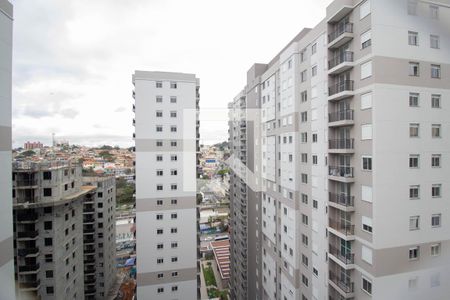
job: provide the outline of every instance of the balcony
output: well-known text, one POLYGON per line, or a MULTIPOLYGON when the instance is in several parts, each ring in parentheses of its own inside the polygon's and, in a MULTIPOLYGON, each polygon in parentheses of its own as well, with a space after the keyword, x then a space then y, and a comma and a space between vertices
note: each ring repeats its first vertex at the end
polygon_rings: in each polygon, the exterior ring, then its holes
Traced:
POLYGON ((84 254, 95 254, 95 249, 93 248, 88 248, 84 250, 84 254))
POLYGON ((335 31, 331 32, 328 36, 328 48, 333 49, 334 49, 338 48, 347 43, 353 39, 353 23, 346 23, 344 24, 336 26, 338 27, 335 31))
POLYGON ((17 179, 15 183, 16 188, 23 188, 38 187, 38 180, 36 179, 17 179))
POLYGON ((331 139, 333 140, 329 140, 329 152, 332 153, 353 153, 354 151, 354 139, 331 139))
POLYGON ((347 126, 355 124, 354 123, 354 111, 349 109, 348 110, 344 110, 331 113, 329 113, 329 117, 328 119, 329 123, 329 127, 347 126))
POLYGON ((95 284, 96 282, 96 278, 94 277, 90 278, 88 278, 84 280, 84 283, 87 285, 95 284))
POLYGON ((83 213, 86 214, 91 214, 95 213, 95 208, 91 207, 86 207, 83 209, 83 213))
POLYGON ((84 264, 95 264, 96 261, 95 258, 88 258, 84 259, 84 264))
POLYGON ((37 262, 37 264, 33 264, 29 265, 19 266, 18 269, 19 273, 25 274, 24 273, 30 274, 39 272, 40 268, 40 266, 37 262))
POLYGON ((17 235, 18 239, 23 240, 32 240, 37 239, 38 235, 38 231, 21 231, 23 232, 18 232, 17 235))
POLYGON ((24 249, 18 249, 18 256, 21 257, 34 257, 38 256, 40 252, 39 248, 28 248, 24 249))
MULTIPOLYGON (((32 203, 37 203, 39 200, 39 195, 25 195, 17 194, 16 192, 15 204, 32 203)), ((25 206, 24 207, 25 209, 25 206)))
POLYGON ((338 291, 342 293, 345 297, 349 297, 353 295, 349 295, 354 292, 354 282, 352 282, 350 277, 348 276, 339 276, 333 272, 331 270, 329 273, 329 280, 332 284, 333 288, 337 288, 338 291))
POLYGON ((95 233, 95 228, 87 228, 83 229, 83 234, 91 234, 95 233))
POLYGON ((336 194, 330 192, 329 195, 329 205, 344 211, 353 211, 354 209, 354 196, 347 195, 342 193, 336 194))
POLYGON ((336 258, 341 262, 346 265, 349 265, 354 264, 354 253, 349 252, 351 251, 345 252, 341 251, 341 249, 331 244, 329 244, 329 254, 330 254, 336 258))
POLYGON ((346 51, 344 52, 334 56, 328 63, 329 75, 335 75, 341 73, 350 69, 354 66, 353 61, 354 63, 354 53, 350 51, 346 51))
POLYGON ((87 267, 84 269, 84 273, 85 275, 90 274, 92 274, 96 272, 96 268, 92 266, 91 267, 87 267))
POLYGON ((94 295, 96 293, 96 289, 94 288, 87 288, 89 289, 85 289, 85 296, 90 295, 94 295))
MULTIPOLYGON (((332 230, 337 231, 337 232, 342 234, 347 238, 354 235, 354 225, 349 223, 342 220, 337 220, 330 218, 329 221, 329 226, 332 230)), ((342 236, 338 234, 338 236, 342 237, 342 236)))
POLYGON ((36 280, 34 280, 25 282, 21 282, 19 283, 19 287, 20 291, 24 292, 29 291, 35 291, 39 289, 40 287, 40 280, 38 279, 36 280))
POLYGON ((38 214, 36 213, 23 213, 21 214, 17 214, 17 218, 16 218, 18 223, 36 223, 38 220, 38 214))
POLYGON ((352 80, 342 80, 344 81, 333 84, 329 87, 329 95, 328 100, 330 101, 334 101, 343 99, 354 95, 354 81, 352 80))
POLYGON ((354 182, 354 168, 349 166, 329 166, 329 179, 341 182, 349 183, 354 182))
POLYGON ((95 243, 95 239, 92 237, 88 237, 90 238, 85 237, 83 240, 83 243, 86 244, 91 244, 95 243))

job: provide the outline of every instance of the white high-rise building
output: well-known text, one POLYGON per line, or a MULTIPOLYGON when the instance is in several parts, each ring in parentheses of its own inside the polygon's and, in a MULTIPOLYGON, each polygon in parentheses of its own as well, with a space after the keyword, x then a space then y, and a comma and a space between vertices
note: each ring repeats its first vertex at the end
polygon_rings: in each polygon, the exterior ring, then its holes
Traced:
POLYGON ((141 299, 198 299, 198 245, 196 195, 196 171, 199 133, 198 128, 199 81, 194 74, 136 71, 133 77, 135 105, 134 104, 135 118, 136 168, 136 234, 137 256, 137 296, 141 299))
POLYGON ((11 98, 12 76, 12 39, 13 17, 13 6, 8 0, 0 0, 0 179, 1 203, 0 218, 2 221, 2 225, 0 229, 0 282, 2 282, 2 287, 0 290, 0 299, 15 299, 14 267, 13 258, 13 232, 12 209, 12 200, 11 193, 12 187, 11 176, 12 172, 11 165, 11 143, 12 139, 11 132, 11 98))
POLYGON ((312 29, 304 29, 266 65, 256 64, 249 70, 245 90, 230 105, 230 146, 235 158, 244 162, 254 162, 255 166, 247 166, 247 173, 251 170, 261 185, 249 184, 247 174, 240 176, 235 168, 230 181, 231 190, 232 218, 232 274, 240 274, 248 282, 256 282, 256 286, 246 285, 240 279, 230 281, 233 299, 319 300, 366 299, 388 300, 407 299, 447 299, 449 294, 450 228, 449 194, 450 124, 450 1, 392 0, 335 0, 327 7, 325 19, 312 29), (244 142, 249 139, 247 123, 249 114, 261 127, 254 126, 252 145, 244 142), (253 247, 241 242, 243 236, 261 242, 253 247), (247 190, 260 193, 260 199, 249 198, 247 190), (259 116, 249 113, 252 107, 261 108, 259 116), (255 298, 250 298, 251 289, 256 289, 255 298), (249 222, 257 226, 250 230, 249 222), (256 264, 245 263, 254 260, 256 264))

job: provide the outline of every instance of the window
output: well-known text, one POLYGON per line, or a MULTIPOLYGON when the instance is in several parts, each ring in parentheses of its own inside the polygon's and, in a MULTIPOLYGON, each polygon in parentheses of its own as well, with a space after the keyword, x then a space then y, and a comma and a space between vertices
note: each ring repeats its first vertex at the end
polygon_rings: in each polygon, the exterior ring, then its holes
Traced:
POLYGON ((171 96, 170 99, 170 103, 177 103, 177 97, 175 96, 171 96))
POLYGON ((301 135, 301 142, 303 143, 307 143, 307 134, 306 132, 302 132, 301 135))
POLYGON ((302 234, 302 243, 306 246, 308 246, 308 237, 306 235, 302 234))
POLYGON ((177 228, 171 228, 171 233, 173 234, 177 233, 177 228))
POLYGON ((301 82, 305 82, 307 79, 307 71, 305 70, 301 72, 301 82))
POLYGON ((159 294, 164 293, 164 288, 162 287, 158 287, 157 290, 158 295, 159 294))
POLYGON ((308 286, 308 278, 304 275, 302 273, 302 283, 306 286, 308 286))
POLYGON ((371 46, 371 30, 369 30, 361 34, 361 48, 364 49, 370 46, 371 46))
POLYGON ((363 276, 362 279, 362 287, 363 291, 364 291, 370 295, 372 294, 372 282, 363 276))
POLYGON ((171 275, 173 277, 177 277, 178 276, 178 272, 174 271, 176 272, 172 272, 171 275))
POLYGON ((305 111, 306 112, 301 112, 301 122, 307 122, 307 112, 305 111))
POLYGON ((177 190, 177 184, 171 184, 171 190, 177 190))
POLYGON ((162 103, 163 101, 163 97, 161 96, 156 96, 156 103, 162 103))
POLYGON ((46 273, 46 278, 53 278, 53 270, 47 270, 46 273))
POLYGON ((439 243, 437 244, 431 245, 431 256, 438 256, 440 253, 441 244, 439 243))
POLYGON ((313 66, 312 69, 312 77, 315 77, 317 74, 317 66, 313 66))
POLYGON ((431 218, 431 226, 434 227, 440 227, 441 225, 441 214, 433 214, 431 218))
POLYGON ((161 111, 156 111, 156 117, 163 117, 163 112, 161 111))
POLYGON ((176 242, 172 242, 171 244, 171 248, 177 248, 178 247, 178 243, 176 242))
POLYGON ((418 38, 419 40, 418 34, 417 32, 409 31, 408 34, 408 44, 414 46, 418 46, 418 38))
POLYGON ((157 204, 158 206, 162 206, 163 204, 163 200, 157 200, 157 204))
POLYGON ((429 6, 430 10, 430 17, 433 19, 439 19, 439 7, 435 5, 431 5, 429 6))
POLYGON ((47 286, 46 289, 46 293, 49 294, 54 294, 54 287, 52 286, 47 286))
POLYGON ((302 183, 307 184, 308 182, 308 175, 303 173, 301 175, 301 179, 302 183))
POLYGON ((156 161, 163 161, 163 156, 161 155, 157 155, 156 157, 156 161))
POLYGON ((409 133, 410 137, 419 137, 419 124, 417 123, 411 123, 409 127, 409 133))
POLYGON ((437 138, 441 137, 441 125, 439 124, 432 124, 432 136, 433 138, 437 138))
POLYGON ((171 146, 172 147, 177 147, 177 141, 172 141, 170 142, 171 146))
POLYGON ((303 49, 300 54, 300 58, 301 62, 305 61, 306 59, 306 49, 303 49))
POLYGON ((419 199, 419 186, 417 185, 411 185, 409 188, 409 199, 419 199))
POLYGON ((163 141, 158 140, 157 142, 156 140, 156 146, 158 147, 162 147, 163 145, 163 141))
POLYGON ((170 88, 173 89, 177 89, 177 83, 175 82, 171 82, 170 84, 170 88))
POLYGON ((156 125, 156 132, 162 132, 163 130, 163 126, 161 125, 156 125))
POLYGON ((164 274, 162 273, 158 273, 157 276, 158 279, 160 279, 164 277, 164 274))
POLYGON ((441 167, 441 163, 440 165, 441 159, 441 155, 439 154, 432 154, 431 161, 431 166, 435 168, 441 167))
POLYGON ((45 221, 44 224, 44 230, 52 230, 52 221, 45 221))
POLYGON ((313 207, 314 209, 318 209, 318 201, 317 200, 313 200, 313 207))
POLYGON ((171 171, 171 175, 174 176, 178 175, 177 174, 177 169, 172 169, 171 171))
POLYGON ((157 249, 160 250, 164 248, 164 245, 162 243, 158 243, 160 244, 157 244, 157 249))
POLYGON ((157 188, 157 191, 162 191, 163 189, 163 185, 162 184, 158 184, 156 188, 157 188))
POLYGON ((360 9, 360 19, 362 19, 369 15, 371 10, 370 0, 368 0, 361 4, 360 9))
POLYGON ((437 78, 437 79, 441 78, 441 67, 440 65, 432 64, 431 67, 431 77, 433 78, 437 78))
POLYGON ((171 219, 177 219, 177 213, 172 213, 171 215, 171 219))
POLYGON ((440 39, 438 35, 430 35, 430 47, 434 49, 439 49, 440 47, 440 39))
POLYGON ((371 171, 372 169, 372 157, 370 156, 363 156, 362 159, 362 169, 366 171, 371 171))
POLYGON ((367 232, 371 233, 373 232, 372 225, 372 219, 364 216, 362 216, 362 229, 367 232))
POLYGON ((45 262, 53 262, 53 255, 51 254, 45 254, 45 262))
POLYGON ((420 229, 419 228, 420 216, 411 216, 409 219, 409 230, 411 231, 420 229))
POLYGON ((157 214, 156 217, 157 220, 163 220, 163 214, 157 214))
POLYGON ((44 197, 51 197, 52 195, 52 189, 50 188, 44 188, 43 191, 44 197))
POLYGON ((302 222, 304 225, 308 225, 308 216, 303 214, 302 215, 302 222))
POLYGON ((162 258, 157 258, 157 264, 163 264, 164 263, 164 259, 162 258))
POLYGON ((176 257, 172 257, 171 260, 171 262, 177 262, 178 260, 178 258, 176 257))
POLYGON ((157 176, 163 176, 163 170, 157 170, 156 173, 157 176))
POLYGON ((434 108, 440 108, 441 106, 441 95, 437 94, 433 94, 431 97, 431 107, 434 108))
POLYGON ((46 180, 51 180, 52 178, 52 173, 49 171, 44 171, 43 174, 43 179, 46 180))
POLYGON ((163 85, 162 81, 156 81, 156 88, 162 88, 163 86, 163 85))
POLYGON ((317 143, 318 139, 318 135, 315 133, 313 134, 312 135, 312 141, 313 143, 317 143))
POLYGON ((412 76, 418 76, 420 75, 419 70, 420 66, 419 63, 415 62, 410 62, 409 65, 409 75, 412 76))
POLYGON ((171 132, 177 132, 177 127, 175 126, 171 126, 171 132))
POLYGON ((307 91, 303 91, 302 93, 301 91, 301 102, 306 102, 307 100, 307 91))
POLYGON ((317 51, 317 43, 314 43, 311 48, 312 55, 313 53, 314 55, 317 51))
POLYGON ((363 110, 368 109, 372 107, 372 93, 370 92, 361 95, 361 110, 363 110))
POLYGON ((307 204, 308 204, 308 195, 302 193, 301 195, 302 203, 307 204))
POLYGON ((157 229, 157 235, 159 235, 163 234, 163 229, 157 229))
POLYGON ((419 246, 415 246, 417 247, 410 248, 409 251, 409 259, 412 260, 417 260, 419 257, 419 246))
POLYGON ((408 0, 407 7, 408 15, 416 15, 417 13, 417 0, 408 0))
POLYGON ((308 266, 308 257, 302 254, 302 263, 306 266, 308 266))
POLYGON ((318 163, 318 156, 317 155, 313 155, 312 158, 312 163, 313 165, 317 165, 318 163))
POLYGON ((172 286, 171 290, 172 288, 172 292, 178 291, 178 286, 172 286))
POLYGON ((409 168, 419 168, 419 155, 410 155, 409 158, 409 168))
POLYGON ((417 93, 410 93, 409 96, 409 106, 412 107, 418 107, 419 105, 419 95, 421 94, 417 93))
POLYGON ((364 140, 371 140, 372 138, 372 124, 366 124, 361 126, 361 132, 362 136, 361 139, 364 140))
POLYGON ((171 205, 177 205, 177 199, 171 199, 171 205))
POLYGON ((171 161, 177 161, 177 155, 171 155, 171 161))
POLYGON ((45 238, 44 241, 44 245, 47 246, 51 246, 53 245, 53 241, 52 238, 45 238))

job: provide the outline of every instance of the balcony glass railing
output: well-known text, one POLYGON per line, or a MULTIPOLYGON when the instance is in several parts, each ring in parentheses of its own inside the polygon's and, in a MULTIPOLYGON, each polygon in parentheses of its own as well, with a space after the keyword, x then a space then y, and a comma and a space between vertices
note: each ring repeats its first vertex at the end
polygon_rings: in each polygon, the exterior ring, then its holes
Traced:
POLYGON ((334 140, 329 140, 329 149, 336 149, 341 150, 350 149, 354 149, 354 139, 332 139, 334 140))
POLYGON ((346 91, 353 91, 354 89, 354 81, 352 80, 345 80, 336 84, 332 84, 329 88, 329 96, 330 96, 346 91))
POLYGON ((348 121, 353 121, 354 119, 354 111, 350 109, 346 110, 344 110, 331 113, 329 113, 329 122, 348 121))
POLYGON ((353 293, 354 291, 354 282, 352 282, 350 276, 338 275, 335 273, 331 271, 329 273, 329 279, 333 282, 345 293, 353 293))
POLYGON ((347 166, 329 166, 329 175, 332 176, 342 177, 349 178, 353 178, 353 167, 347 166))
POLYGON ((331 69, 345 62, 353 62, 354 60, 354 53, 350 51, 346 51, 344 52, 334 56, 328 63, 328 68, 331 69))
POLYGON ((343 220, 338 220, 330 218, 329 221, 329 227, 330 227, 342 233, 347 236, 352 235, 354 235, 354 225, 347 222, 341 221, 343 220))
POLYGON ((328 42, 330 43, 332 42, 345 33, 353 33, 353 23, 346 23, 338 26, 336 30, 332 32, 328 35, 328 42))
POLYGON ((353 207, 354 205, 354 196, 349 195, 340 193, 339 194, 335 194, 330 192, 329 195, 329 201, 343 206, 349 207, 353 207))
POLYGON ((334 245, 330 244, 329 247, 329 253, 337 258, 345 264, 353 264, 354 262, 354 253, 352 253, 349 251, 348 250, 342 251, 340 247, 335 247, 334 245))

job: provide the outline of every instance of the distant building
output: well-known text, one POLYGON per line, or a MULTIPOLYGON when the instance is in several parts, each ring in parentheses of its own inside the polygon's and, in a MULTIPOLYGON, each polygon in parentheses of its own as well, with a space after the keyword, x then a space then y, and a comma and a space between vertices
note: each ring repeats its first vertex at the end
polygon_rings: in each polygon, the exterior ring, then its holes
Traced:
POLYGON ((14 287, 13 239, 12 212, 11 185, 11 149, 11 143, 12 139, 11 132, 11 101, 12 73, 12 43, 13 39, 12 35, 13 23, 13 6, 8 0, 0 0, 0 167, 0 218, 2 222, 0 229, 0 278, 1 282, 0 299, 15 299, 14 287))
POLYGON ((115 282, 116 278, 116 268, 115 263, 116 245, 115 247, 116 237, 115 211, 116 203, 116 185, 114 176, 105 176, 103 177, 83 177, 83 185, 87 187, 91 186, 96 188, 96 197, 91 197, 89 201, 84 201, 84 240, 85 252, 84 256, 85 270, 85 299, 104 299, 115 282), (95 253, 92 253, 91 249, 95 249, 95 253))
POLYGON ((38 141, 39 142, 32 142, 26 141, 28 142, 24 143, 24 149, 27 150, 39 149, 43 148, 43 144, 42 143, 38 141))

